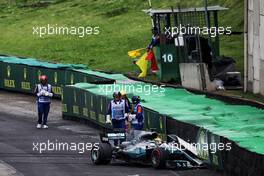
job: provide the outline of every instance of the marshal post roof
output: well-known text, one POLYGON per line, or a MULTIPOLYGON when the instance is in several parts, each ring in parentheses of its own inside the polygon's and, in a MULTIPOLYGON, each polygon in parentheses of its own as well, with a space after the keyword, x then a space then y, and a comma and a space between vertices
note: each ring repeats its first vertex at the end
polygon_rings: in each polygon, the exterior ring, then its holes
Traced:
MULTIPOLYGON (((204 12, 206 10, 205 7, 199 7, 195 8, 196 7, 192 8, 174 8, 173 11, 170 7, 170 9, 152 9, 142 10, 145 12, 149 14, 162 14, 175 13, 179 13, 196 12, 204 12)), ((208 6, 207 9, 209 11, 219 11, 228 10, 228 8, 223 7, 216 5, 218 6, 208 6)))

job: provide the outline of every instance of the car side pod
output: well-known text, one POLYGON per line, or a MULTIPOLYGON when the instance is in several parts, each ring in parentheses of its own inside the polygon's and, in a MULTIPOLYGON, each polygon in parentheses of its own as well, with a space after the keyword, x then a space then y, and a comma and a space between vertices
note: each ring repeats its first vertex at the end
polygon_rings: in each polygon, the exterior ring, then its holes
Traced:
POLYGON ((104 142, 100 142, 98 147, 93 147, 91 151, 91 159, 93 163, 93 164, 98 165, 106 165, 110 163, 112 159, 112 147, 110 143, 104 142))

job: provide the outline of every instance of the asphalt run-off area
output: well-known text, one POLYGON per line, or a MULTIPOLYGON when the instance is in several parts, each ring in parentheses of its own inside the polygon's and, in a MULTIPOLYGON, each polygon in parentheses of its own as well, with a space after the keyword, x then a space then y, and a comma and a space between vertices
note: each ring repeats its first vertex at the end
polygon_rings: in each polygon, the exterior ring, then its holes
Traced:
POLYGON ((51 111, 49 117, 49 129, 36 129, 36 121, 37 117, 36 106, 36 98, 32 96, 12 92, 0 91, 0 172, 0 176, 34 176, 38 175, 45 176, 71 176, 94 175, 99 176, 103 175, 122 176, 145 176, 149 175, 172 176, 204 175, 209 176, 215 176, 222 175, 214 171, 207 169, 183 170, 156 170, 149 166, 143 166, 134 164, 130 164, 120 161, 114 161, 109 165, 105 165, 97 166, 93 165, 90 159, 90 155, 89 146, 83 150, 83 144, 93 144, 99 141, 99 130, 89 126, 78 122, 63 120, 61 116, 61 104, 60 100, 53 100, 51 111), (69 144, 73 148, 62 150, 56 150, 55 145, 60 142, 69 144), (47 149, 48 142, 54 144, 53 147, 50 143, 50 150, 47 149), (43 147, 40 152, 40 145, 43 147), (45 145, 46 143, 46 151, 44 149, 45 145), (74 144, 76 144, 74 149, 74 144))

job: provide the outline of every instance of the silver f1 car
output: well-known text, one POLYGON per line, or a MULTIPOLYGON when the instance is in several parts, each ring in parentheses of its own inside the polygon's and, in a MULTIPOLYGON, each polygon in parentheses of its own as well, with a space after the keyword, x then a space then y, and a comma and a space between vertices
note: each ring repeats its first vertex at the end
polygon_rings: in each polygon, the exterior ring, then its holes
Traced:
POLYGON ((112 132, 101 135, 101 141, 98 148, 94 147, 91 151, 91 159, 94 164, 98 165, 105 164, 109 164, 113 160, 120 160, 125 161, 129 163, 137 163, 146 165, 152 165, 155 169, 170 168, 177 168, 181 169, 194 168, 200 168, 204 167, 204 164, 195 154, 188 150, 181 150, 178 146, 182 145, 178 137, 173 135, 169 135, 168 138, 170 138, 170 142, 163 142, 160 140, 156 140, 158 136, 157 132, 137 131, 133 131, 131 135, 127 135, 123 132, 112 132), (124 141, 116 146, 112 144, 114 140, 124 141), (130 140, 128 141, 128 137, 130 140))

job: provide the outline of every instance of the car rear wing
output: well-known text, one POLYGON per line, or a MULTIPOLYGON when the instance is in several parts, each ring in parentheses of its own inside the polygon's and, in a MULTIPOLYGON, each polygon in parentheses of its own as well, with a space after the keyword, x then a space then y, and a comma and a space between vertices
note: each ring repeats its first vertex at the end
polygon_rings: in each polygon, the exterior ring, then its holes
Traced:
POLYGON ((115 140, 126 140, 126 134, 124 130, 116 129, 112 129, 114 130, 108 130, 100 134, 100 138, 102 142, 107 142, 115 140))

